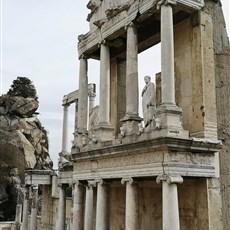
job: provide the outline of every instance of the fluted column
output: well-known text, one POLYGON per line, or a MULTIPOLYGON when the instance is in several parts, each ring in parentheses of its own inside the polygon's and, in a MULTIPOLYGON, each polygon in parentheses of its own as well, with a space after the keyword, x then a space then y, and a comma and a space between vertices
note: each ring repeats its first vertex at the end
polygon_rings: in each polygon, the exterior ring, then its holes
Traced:
POLYGON ((64 230, 65 228, 66 209, 66 186, 61 184, 60 187, 59 195, 58 212, 58 217, 56 225, 56 230, 64 230))
POLYGON ((99 180, 94 182, 97 184, 97 199, 96 216, 96 230, 105 230, 109 229, 108 220, 108 186, 103 180, 99 180))
POLYGON ((100 99, 99 106, 100 106, 99 113, 99 124, 106 125, 110 125, 110 49, 108 44, 106 44, 105 40, 103 40, 100 45, 100 96, 99 101, 100 99))
POLYGON ((37 209, 38 193, 38 186, 33 186, 32 189, 32 201, 31 216, 30 230, 36 230, 37 228, 37 209))
POLYGON ((22 225, 21 230, 28 230, 28 216, 29 200, 29 189, 27 185, 25 188, 24 194, 23 209, 22 225))
POLYGON ((84 230, 93 230, 93 188, 94 184, 91 182, 89 182, 86 188, 86 194, 85 203, 85 207, 84 224, 84 230))
POLYGON ((175 0, 163 0, 157 5, 161 7, 161 78, 162 100, 162 104, 175 104, 175 90, 174 69, 174 46, 173 25, 173 14, 172 5, 176 4, 175 0))
POLYGON ((77 182, 76 182, 74 186, 73 197, 73 202, 74 200, 73 207, 73 229, 79 230, 83 230, 84 222, 84 187, 79 181, 77 182))
POLYGON ((79 134, 83 134, 86 133, 87 129, 87 121, 88 95, 88 73, 87 60, 85 56, 81 54, 80 59, 79 78, 79 91, 78 110, 78 132, 79 134))
POLYGON ((159 183, 162 182, 162 200, 163 204, 162 207, 163 225, 162 229, 167 230, 172 230, 170 229, 176 230, 180 230, 179 211, 178 196, 177 187, 177 183, 181 183, 183 182, 183 178, 179 176, 175 177, 176 176, 171 176, 161 175, 163 176, 158 176, 156 180, 158 184, 159 183))
POLYGON ((62 137, 62 154, 64 155, 68 154, 68 142, 67 144, 68 138, 68 109, 69 105, 63 105, 63 122, 62 137))
POLYGON ((137 230, 141 229, 139 227, 138 208, 138 188, 137 183, 134 182, 132 178, 123 178, 121 181, 122 184, 126 184, 126 201, 125 220, 125 229, 128 230, 137 230))

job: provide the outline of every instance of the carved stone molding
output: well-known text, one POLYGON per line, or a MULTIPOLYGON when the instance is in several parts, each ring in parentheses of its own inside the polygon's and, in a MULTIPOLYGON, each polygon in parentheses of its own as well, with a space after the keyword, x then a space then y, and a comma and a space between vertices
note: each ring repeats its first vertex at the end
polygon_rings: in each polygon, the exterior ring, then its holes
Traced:
POLYGON ((170 175, 161 175, 157 177, 156 180, 157 184, 159 184, 163 181, 165 181, 169 184, 179 184, 183 183, 183 178, 180 176, 176 176, 172 175, 168 176, 170 175))

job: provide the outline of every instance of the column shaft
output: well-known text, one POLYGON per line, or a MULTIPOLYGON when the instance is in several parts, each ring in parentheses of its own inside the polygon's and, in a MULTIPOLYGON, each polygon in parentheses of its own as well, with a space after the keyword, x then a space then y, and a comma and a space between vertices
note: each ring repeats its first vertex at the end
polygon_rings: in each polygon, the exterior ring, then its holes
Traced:
POLYGON ((68 138, 68 105, 64 105, 63 108, 63 123, 62 138, 62 152, 64 155, 68 153, 68 142, 67 144, 68 138))
POLYGON ((87 125, 88 101, 88 87, 87 64, 87 59, 86 59, 82 57, 80 60, 79 80, 79 91, 78 110, 78 133, 85 133, 87 129, 87 125))
POLYGON ((29 207, 28 202, 28 191, 26 191, 24 196, 25 196, 23 203, 23 211, 22 226, 22 230, 27 230, 28 228, 28 205, 29 207))
POLYGON ((127 31, 127 57, 126 82, 126 114, 132 116, 138 116, 138 106, 139 102, 138 91, 138 46, 137 31, 136 26, 132 24, 128 26, 127 31))
POLYGON ((96 217, 96 230, 105 230, 109 229, 108 222, 108 206, 107 208, 108 202, 108 189, 107 185, 103 184, 103 182, 99 183, 98 182, 97 193, 97 200, 96 217))
POLYGON ((108 125, 110 124, 110 50, 108 45, 102 43, 100 49, 100 101, 99 106, 100 104, 99 115, 99 124, 103 124, 108 125))
POLYGON ((34 187, 36 188, 33 188, 33 198, 32 202, 31 217, 30 230, 36 230, 37 228, 37 207, 38 191, 38 187, 34 187))
POLYGON ((161 7, 161 76, 162 102, 162 104, 166 103, 167 104, 175 104, 175 93, 174 72, 174 46, 173 25, 173 15, 172 6, 169 4, 166 5, 162 4, 161 7))
POLYGON ((93 190, 92 186, 88 186, 86 189, 86 196, 85 207, 84 224, 84 230, 93 230, 93 190))
POLYGON ((83 230, 84 223, 83 218, 84 214, 83 209, 84 211, 84 188, 80 183, 76 183, 74 187, 74 192, 73 197, 74 195, 73 213, 73 229, 82 230, 83 230))
POLYGON ((58 213, 58 217, 56 225, 56 230, 64 230, 65 228, 65 223, 66 207, 66 193, 65 186, 62 185, 60 188, 59 196, 58 213))
POLYGON ((163 229, 165 230, 169 230, 173 229, 174 230, 178 230, 180 229, 179 216, 178 197, 177 190, 177 185, 175 184, 169 184, 165 181, 163 181, 162 183, 162 187, 163 205, 163 229))

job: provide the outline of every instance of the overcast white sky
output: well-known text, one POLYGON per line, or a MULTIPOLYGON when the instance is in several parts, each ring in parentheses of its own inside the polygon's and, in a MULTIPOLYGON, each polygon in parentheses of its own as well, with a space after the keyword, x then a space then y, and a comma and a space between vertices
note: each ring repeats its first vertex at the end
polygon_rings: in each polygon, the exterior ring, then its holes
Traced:
MULTIPOLYGON (((24 76, 29 78, 33 81, 38 93, 40 104, 39 110, 40 114, 39 118, 42 122, 43 126, 48 130, 50 143, 50 154, 56 168, 58 155, 61 150, 62 126, 62 109, 61 102, 64 95, 77 89, 78 87, 78 66, 77 43, 77 36, 88 32, 88 23, 85 21, 89 10, 85 7, 89 0, 0 0, 1 4, 1 61, 2 65, 0 86, 1 94, 7 92, 13 80, 18 76, 24 76)), ((155 57, 160 48, 156 46, 154 50, 150 50, 139 56, 139 65, 143 68, 139 68, 141 77, 148 75, 153 76, 160 71, 160 59, 155 57)), ((99 76, 99 66, 97 61, 90 61, 89 66, 89 82, 96 82, 99 76)), ((74 112, 70 108, 69 125, 70 134, 69 137, 69 149, 71 148, 71 144, 73 128, 73 118, 74 112)), ((229 28, 229 0, 222 0, 224 10, 228 28, 229 28)))

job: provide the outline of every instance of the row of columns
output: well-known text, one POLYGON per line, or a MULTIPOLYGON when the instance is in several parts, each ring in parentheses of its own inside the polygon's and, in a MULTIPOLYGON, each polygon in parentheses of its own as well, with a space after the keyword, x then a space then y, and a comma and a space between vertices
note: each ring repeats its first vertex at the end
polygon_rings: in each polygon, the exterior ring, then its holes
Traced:
MULTIPOLYGON (((101 179, 98 180, 90 181, 85 185, 79 182, 75 183, 73 193, 73 229, 84 230, 94 230, 94 216, 93 218, 94 202, 93 200, 94 196, 93 188, 97 187, 96 217, 95 230, 105 230, 109 229, 108 204, 109 183, 101 179)), ((157 177, 156 182, 158 183, 162 183, 162 202, 163 230, 170 230, 180 230, 179 217, 177 183, 182 183, 183 179, 179 176, 175 177, 163 175, 157 177)), ((140 229, 138 218, 138 182, 131 178, 123 178, 120 182, 126 186, 126 194, 125 227, 126 230, 136 230, 140 229)), ((65 185, 61 186, 58 211, 59 210, 56 230, 64 230, 65 222, 65 185)))
MULTIPOLYGON (((161 71, 162 105, 175 105, 175 94, 174 71, 174 49, 173 26, 173 15, 172 6, 176 2, 173 0, 158 0, 158 6, 161 7, 161 71)), ((138 114, 138 108, 139 104, 138 97, 138 35, 137 28, 132 21, 127 27, 127 35, 126 80, 126 115, 123 119, 124 122, 131 121, 135 121, 140 122, 141 120, 138 114)), ((109 45, 103 40, 100 44, 100 98, 99 125, 110 125, 110 52, 109 45)), ((78 125, 79 133, 86 131, 87 123, 87 86, 88 82, 87 69, 87 59, 84 55, 80 55, 79 87, 80 93, 79 102, 78 125)))

